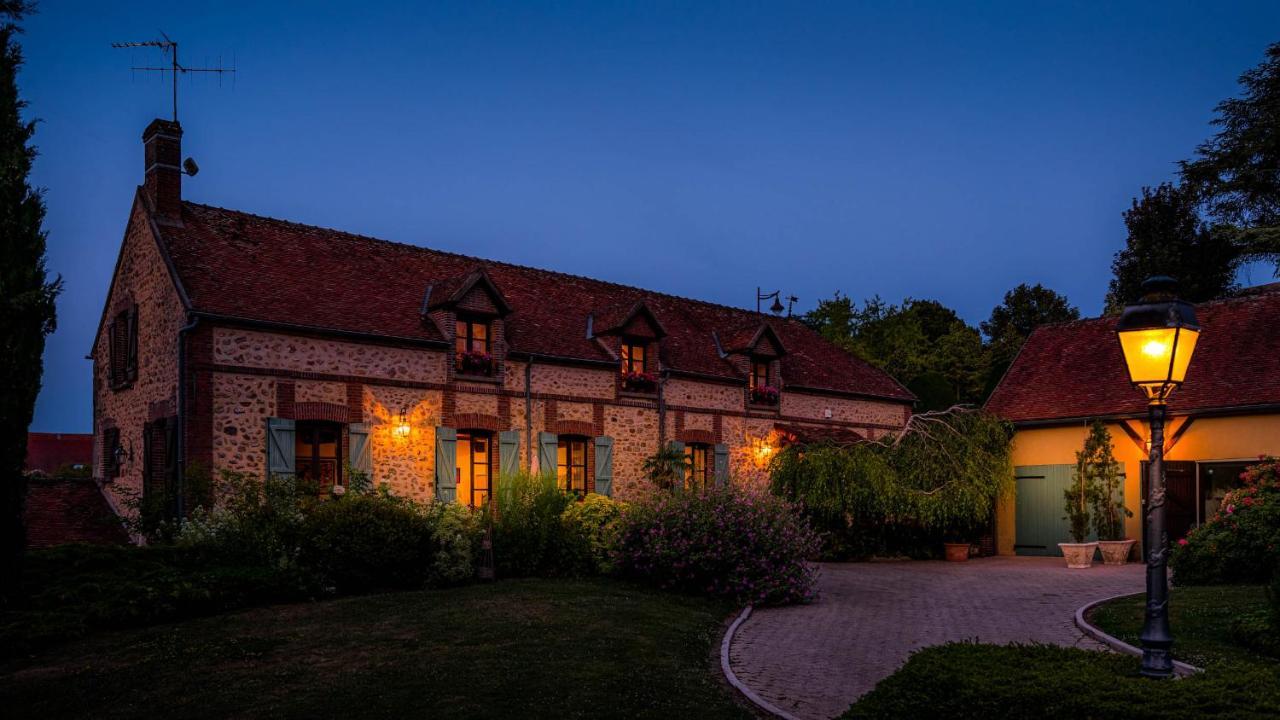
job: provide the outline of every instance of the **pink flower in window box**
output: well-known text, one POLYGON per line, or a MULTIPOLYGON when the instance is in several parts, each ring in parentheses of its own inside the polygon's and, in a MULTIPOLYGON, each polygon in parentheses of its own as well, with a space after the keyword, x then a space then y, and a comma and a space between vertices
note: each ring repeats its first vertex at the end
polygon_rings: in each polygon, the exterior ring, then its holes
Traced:
POLYGON ((459 373, 473 375, 490 375, 493 370, 493 357, 488 353, 475 350, 457 353, 454 369, 459 373))
POLYGON ((622 373, 621 379, 623 389, 639 392, 651 392, 656 388, 657 378, 654 373, 646 372, 626 371, 622 373))
POLYGON ((773 405, 777 403, 779 399, 779 390, 774 387, 766 385, 762 385, 750 388, 750 398, 752 403, 760 404, 773 405))

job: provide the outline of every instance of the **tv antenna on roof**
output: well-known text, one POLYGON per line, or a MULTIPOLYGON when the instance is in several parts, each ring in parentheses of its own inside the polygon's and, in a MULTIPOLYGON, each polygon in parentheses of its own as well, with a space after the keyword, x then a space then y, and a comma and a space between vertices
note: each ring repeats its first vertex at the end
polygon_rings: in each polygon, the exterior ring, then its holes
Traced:
POLYGON ((171 73, 172 87, 173 122, 178 123, 178 79, 180 74, 199 73, 208 73, 217 74, 220 82, 223 74, 235 74, 234 60, 231 68, 223 67, 220 56, 217 67, 188 67, 180 64, 178 54, 178 42, 171 39, 161 30, 162 40, 132 42, 112 43, 111 47, 119 49, 128 48, 151 47, 159 48, 170 60, 169 66, 132 66, 131 71, 160 72, 162 79, 165 72, 171 73))

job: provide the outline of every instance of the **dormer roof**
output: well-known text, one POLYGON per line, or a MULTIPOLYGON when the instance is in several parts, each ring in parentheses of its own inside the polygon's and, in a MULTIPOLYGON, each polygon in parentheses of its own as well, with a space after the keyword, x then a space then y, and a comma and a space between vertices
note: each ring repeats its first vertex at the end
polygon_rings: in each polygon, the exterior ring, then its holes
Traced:
POLYGON ((649 336, 658 339, 668 334, 666 330, 646 301, 640 300, 632 302, 605 307, 590 313, 589 322, 592 336, 613 335, 649 336))
POLYGON ((511 307, 497 286, 483 268, 478 267, 465 274, 451 277, 429 283, 424 294, 422 311, 424 315, 432 310, 444 308, 455 308, 474 292, 484 292, 500 317, 511 313, 511 307))
POLYGON ((721 352, 725 355, 738 354, 771 357, 781 357, 786 354, 786 349, 777 333, 767 321, 756 321, 722 332, 717 332, 716 336, 721 352))

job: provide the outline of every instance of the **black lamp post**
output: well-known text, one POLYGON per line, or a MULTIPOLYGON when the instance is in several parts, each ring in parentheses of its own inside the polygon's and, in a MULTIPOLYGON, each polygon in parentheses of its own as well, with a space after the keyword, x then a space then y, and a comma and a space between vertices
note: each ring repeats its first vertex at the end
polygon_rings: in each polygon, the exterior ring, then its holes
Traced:
POLYGON ((1146 516, 1146 616, 1140 637, 1143 648, 1141 675, 1153 678, 1169 678, 1173 671, 1171 653, 1172 638, 1168 621, 1167 539, 1165 529, 1165 481, 1163 461, 1164 428, 1168 398, 1183 382, 1200 330, 1192 305, 1175 297, 1175 282, 1169 277, 1152 277, 1143 284, 1144 298, 1138 303, 1126 306, 1116 329, 1132 385, 1144 392, 1149 402, 1148 410, 1151 435, 1146 516))

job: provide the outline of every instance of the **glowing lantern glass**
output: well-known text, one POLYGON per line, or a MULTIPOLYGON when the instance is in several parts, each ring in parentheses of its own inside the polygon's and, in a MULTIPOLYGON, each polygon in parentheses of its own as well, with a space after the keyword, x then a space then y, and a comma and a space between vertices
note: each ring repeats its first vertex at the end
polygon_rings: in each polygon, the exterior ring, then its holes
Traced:
POLYGON ((1184 380, 1198 340, 1200 328, 1192 305, 1173 296, 1173 279, 1156 276, 1143 284, 1144 298, 1138 303, 1126 306, 1116 329, 1131 383, 1144 392, 1152 403, 1163 403, 1184 380))

